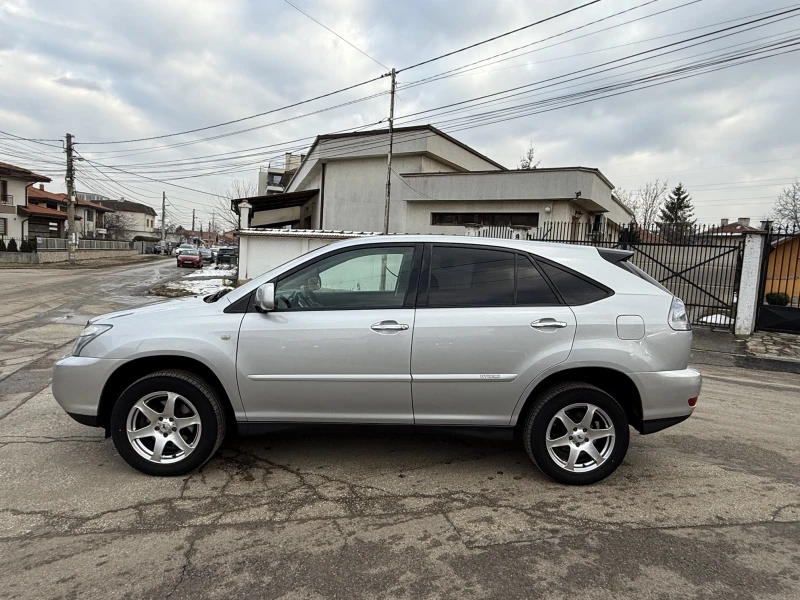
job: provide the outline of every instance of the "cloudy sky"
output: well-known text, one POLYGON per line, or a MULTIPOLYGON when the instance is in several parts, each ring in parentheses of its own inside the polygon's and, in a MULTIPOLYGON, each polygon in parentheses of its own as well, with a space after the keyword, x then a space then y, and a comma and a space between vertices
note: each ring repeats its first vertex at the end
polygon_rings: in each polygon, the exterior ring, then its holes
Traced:
MULTIPOLYGON (((79 163, 79 189, 114 192, 158 206, 166 188, 174 220, 186 223, 193 207, 208 220, 215 200, 201 192, 221 192, 237 177, 256 181, 258 167, 286 148, 299 148, 317 134, 373 126, 388 114, 387 78, 319 100, 222 127, 154 140, 100 145, 93 142, 139 139, 201 128, 276 109, 375 78, 392 66, 399 70, 584 4, 587 0, 468 0, 291 0, 298 7, 363 51, 367 57, 283 0, 156 1, 0 0, 0 153, 0 160, 34 168, 53 176, 52 189, 63 190, 63 156, 56 141, 69 131, 75 135, 80 154, 98 164, 79 163), (41 140, 20 142, 6 134, 41 140), (173 187, 145 179, 169 180, 173 187)), ((689 187, 701 223, 747 216, 756 221, 770 212, 773 199, 800 171, 800 53, 792 53, 800 27, 800 11, 772 16, 800 6, 774 0, 603 0, 564 16, 398 74, 397 125, 430 122, 510 168, 532 142, 543 167, 583 165, 600 168, 616 186, 631 190, 657 177, 689 187), (597 91, 597 87, 626 83, 635 86, 597 91), (487 99, 440 109, 490 94, 487 99), (698 36, 696 40, 656 49, 698 36)))

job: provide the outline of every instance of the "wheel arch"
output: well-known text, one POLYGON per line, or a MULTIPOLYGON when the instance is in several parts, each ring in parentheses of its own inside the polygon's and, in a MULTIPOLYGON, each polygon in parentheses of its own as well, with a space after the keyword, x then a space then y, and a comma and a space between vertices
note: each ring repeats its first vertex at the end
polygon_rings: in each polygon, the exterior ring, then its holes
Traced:
POLYGON ((125 389, 140 378, 157 371, 170 370, 180 370, 189 372, 201 378, 210 385, 220 400, 224 410, 226 421, 231 425, 226 429, 230 432, 235 430, 236 418, 231 400, 222 382, 212 369, 199 360, 191 357, 175 355, 158 355, 138 358, 127 362, 117 368, 106 381, 101 394, 98 410, 98 425, 105 429, 109 435, 110 417, 114 404, 125 389))
POLYGON ((516 427, 522 425, 533 406, 537 397, 543 392, 557 384, 572 381, 590 384, 595 386, 612 396, 622 407, 625 411, 629 424, 641 433, 642 427, 642 401, 638 388, 632 379, 625 373, 608 367, 594 366, 580 366, 564 369, 551 373, 535 384, 533 388, 527 395, 521 407, 512 418, 511 424, 516 427))

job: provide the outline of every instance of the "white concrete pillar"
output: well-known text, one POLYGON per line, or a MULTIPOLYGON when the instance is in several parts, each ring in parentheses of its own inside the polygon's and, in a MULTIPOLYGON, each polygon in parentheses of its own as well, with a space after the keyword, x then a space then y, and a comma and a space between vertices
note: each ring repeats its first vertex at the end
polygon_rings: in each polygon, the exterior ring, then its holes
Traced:
POLYGON ((239 229, 248 229, 250 221, 250 215, 253 208, 251 204, 246 201, 243 201, 238 204, 239 212, 239 229))
POLYGON ((749 336, 754 332, 755 326, 757 307, 762 300, 759 296, 759 282, 761 271, 762 259, 764 251, 764 232, 754 232, 745 234, 745 241, 742 264, 741 275, 738 292, 736 317, 734 327, 734 333, 738 336, 749 336))

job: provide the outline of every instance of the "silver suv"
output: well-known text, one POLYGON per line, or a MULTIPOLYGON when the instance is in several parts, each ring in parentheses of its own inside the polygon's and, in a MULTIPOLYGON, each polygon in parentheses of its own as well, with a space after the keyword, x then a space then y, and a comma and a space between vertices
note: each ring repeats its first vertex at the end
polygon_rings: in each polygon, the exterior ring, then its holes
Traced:
POLYGON ((657 282, 628 262, 630 252, 559 244, 448 236, 396 236, 355 239, 320 248, 281 266, 235 290, 108 314, 91 320, 79 336, 70 355, 55 363, 52 391, 60 405, 80 423, 105 428, 122 457, 137 470, 154 475, 180 475, 199 467, 214 455, 229 428, 242 434, 263 433, 288 424, 341 423, 429 426, 519 434, 531 459, 551 478, 568 484, 589 484, 610 475, 623 460, 629 444, 629 425, 645 435, 681 422, 692 414, 701 387, 701 375, 688 367, 692 335, 683 304, 657 282))

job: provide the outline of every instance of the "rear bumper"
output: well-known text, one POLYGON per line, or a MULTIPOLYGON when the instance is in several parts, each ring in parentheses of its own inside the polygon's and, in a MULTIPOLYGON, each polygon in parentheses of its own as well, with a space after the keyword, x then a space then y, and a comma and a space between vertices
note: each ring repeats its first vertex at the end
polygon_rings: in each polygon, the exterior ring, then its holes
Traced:
POLYGON ((689 405, 688 400, 699 396, 701 390, 702 378, 701 374, 692 368, 683 370, 641 373, 635 373, 629 374, 639 390, 642 403, 642 433, 651 433, 679 423, 689 417, 694 410, 694 406, 689 405))
POLYGON ((86 357, 66 356, 56 362, 53 371, 52 389, 54 397, 60 406, 75 420, 87 425, 92 425, 92 417, 96 425, 102 391, 111 374, 126 361, 114 359, 102 359, 86 357))

